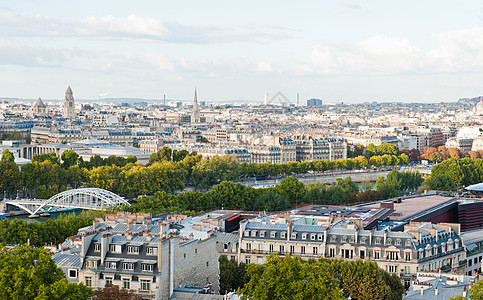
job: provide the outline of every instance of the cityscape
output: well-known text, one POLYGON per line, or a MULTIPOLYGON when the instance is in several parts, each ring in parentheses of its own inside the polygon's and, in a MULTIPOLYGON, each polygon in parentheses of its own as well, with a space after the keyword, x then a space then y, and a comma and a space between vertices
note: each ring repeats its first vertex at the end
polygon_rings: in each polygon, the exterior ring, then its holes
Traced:
POLYGON ((247 2, 245 6, 223 3, 160 4, 150 0, 135 7, 124 1, 73 3, 49 2, 46 6, 25 1, 0 6, 0 191, 0 299, 211 299, 483 299, 483 95, 479 78, 483 6, 475 1, 457 8, 452 3, 382 3, 373 0, 365 2, 308 1, 304 3, 247 2), (398 18, 406 13, 411 15, 414 23, 398 18))

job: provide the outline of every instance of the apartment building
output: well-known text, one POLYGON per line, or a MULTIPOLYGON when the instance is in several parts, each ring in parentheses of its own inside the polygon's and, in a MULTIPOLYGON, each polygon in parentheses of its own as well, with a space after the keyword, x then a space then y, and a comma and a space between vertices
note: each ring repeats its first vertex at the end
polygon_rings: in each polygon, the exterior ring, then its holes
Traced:
POLYGON ((200 287, 210 286, 213 292, 219 291, 218 258, 215 236, 218 230, 216 227, 194 222, 193 219, 180 215, 167 216, 164 220, 152 221, 150 214, 134 214, 121 212, 116 215, 106 215, 106 220, 98 219, 90 226, 79 230, 78 235, 68 238, 61 246, 61 250, 53 255, 53 259, 66 274, 69 281, 74 282, 81 282, 95 289, 102 288, 108 284, 113 284, 132 291, 146 299, 167 299, 173 294, 174 288, 185 286, 196 286, 200 287))
POLYGON ((352 260, 361 259, 374 261, 383 269, 391 273, 397 274, 408 281, 419 271, 455 270, 461 273, 465 273, 466 261, 465 251, 461 241, 459 224, 453 224, 441 223, 436 225, 429 223, 412 222, 406 225, 403 232, 399 232, 387 230, 364 230, 361 219, 337 219, 333 222, 328 218, 317 216, 284 216, 258 218, 249 220, 240 224, 238 260, 247 263, 264 263, 267 255, 273 253, 298 255, 305 259, 322 257, 352 260))

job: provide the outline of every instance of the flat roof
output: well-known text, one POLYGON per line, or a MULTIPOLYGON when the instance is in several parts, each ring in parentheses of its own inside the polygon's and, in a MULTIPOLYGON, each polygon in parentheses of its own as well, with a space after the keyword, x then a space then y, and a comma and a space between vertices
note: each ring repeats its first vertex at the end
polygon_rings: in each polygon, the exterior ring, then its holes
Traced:
MULTIPOLYGON (((400 203, 394 203, 394 209, 395 211, 390 217, 391 220, 402 220, 410 216, 429 209, 443 204, 455 198, 453 197, 446 197, 438 195, 427 195, 429 196, 424 196, 409 198, 402 198, 400 203)), ((367 208, 380 208, 380 203, 376 203, 360 207, 367 208)))

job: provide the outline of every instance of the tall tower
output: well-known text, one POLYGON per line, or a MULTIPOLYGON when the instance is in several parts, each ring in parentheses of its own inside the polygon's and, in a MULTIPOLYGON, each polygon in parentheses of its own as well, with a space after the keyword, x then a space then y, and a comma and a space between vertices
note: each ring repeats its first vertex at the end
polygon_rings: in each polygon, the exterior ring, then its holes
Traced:
POLYGON ((264 103, 265 105, 269 105, 270 101, 269 93, 268 92, 265 94, 264 103))
POLYGON ((196 88, 195 86, 195 90, 193 108, 191 118, 191 123, 199 123, 200 121, 200 112, 197 100, 197 93, 196 88))
POLYGON ((69 85, 65 93, 64 107, 63 116, 65 118, 73 118, 75 117, 75 113, 74 100, 73 93, 70 87, 69 85))

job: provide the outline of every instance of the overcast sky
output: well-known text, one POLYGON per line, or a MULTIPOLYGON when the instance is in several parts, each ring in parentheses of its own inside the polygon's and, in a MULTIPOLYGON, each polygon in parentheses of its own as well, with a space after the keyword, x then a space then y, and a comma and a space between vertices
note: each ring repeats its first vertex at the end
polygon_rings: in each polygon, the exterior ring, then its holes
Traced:
POLYGON ((371 1, 304 0, 300 1, 215 1, 153 0, 123 1, 119 0, 47 1, 0 1, 0 97, 63 99, 65 90, 70 84, 77 99, 95 99, 101 94, 112 97, 162 98, 164 93, 168 99, 192 99, 195 85, 200 100, 219 101, 234 99, 263 100, 265 93, 276 94, 279 90, 294 102, 298 92, 302 103, 309 98, 319 98, 329 102, 398 101, 444 101, 483 95, 483 1, 371 1))

